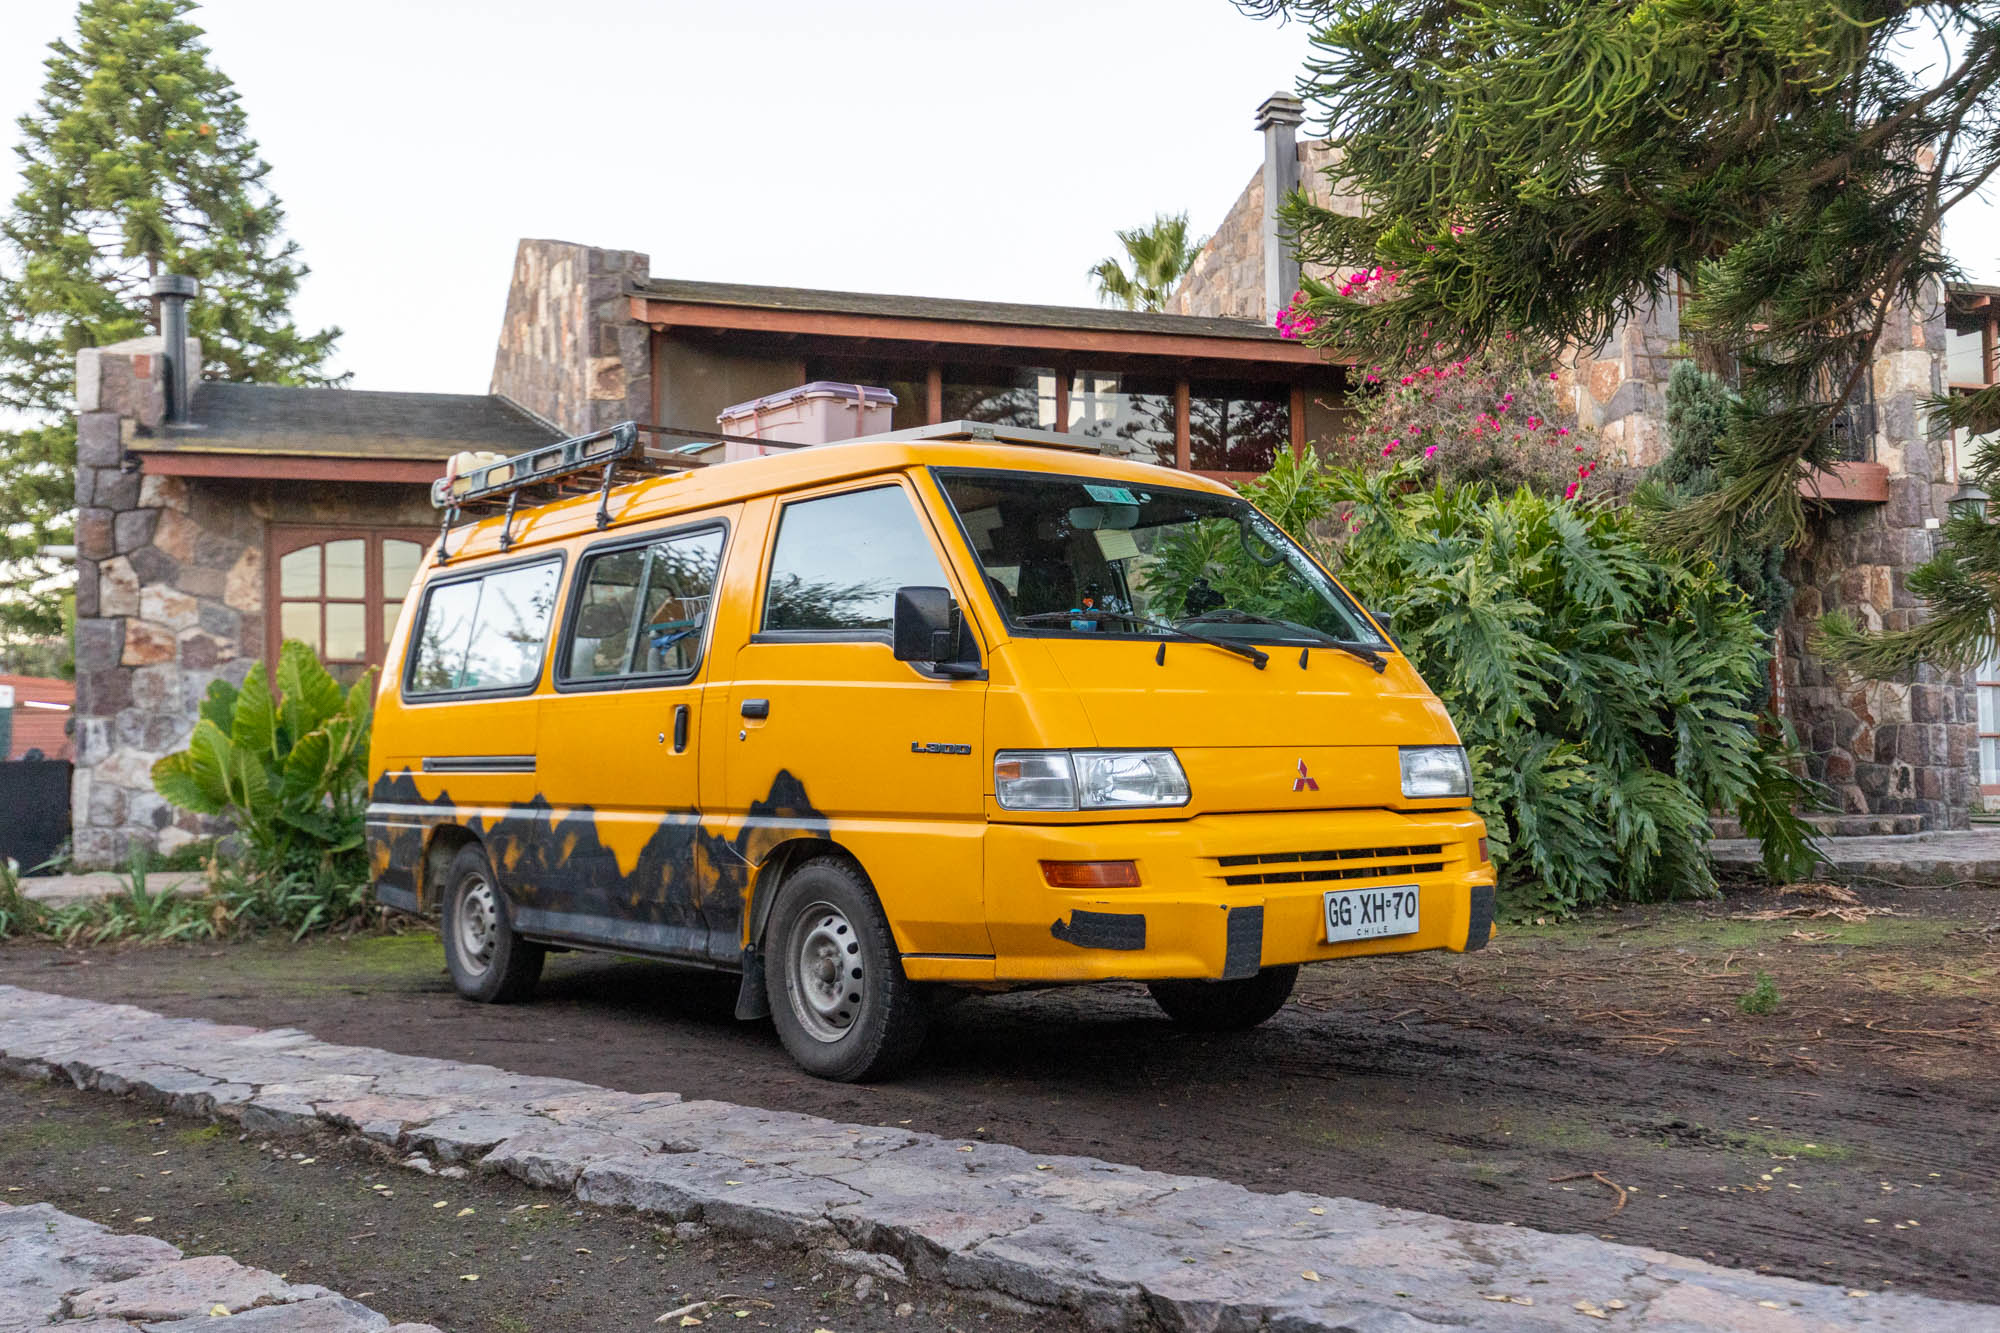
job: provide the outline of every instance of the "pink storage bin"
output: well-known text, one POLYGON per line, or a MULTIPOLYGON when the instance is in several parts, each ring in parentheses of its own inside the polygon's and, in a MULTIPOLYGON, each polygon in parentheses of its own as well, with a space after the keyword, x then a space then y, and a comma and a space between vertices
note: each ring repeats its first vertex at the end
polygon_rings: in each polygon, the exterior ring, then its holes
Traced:
POLYGON ((827 381, 816 381, 725 408, 717 417, 719 429, 728 435, 770 443, 753 444, 732 440, 725 445, 723 462, 790 451, 794 447, 846 440, 889 431, 898 397, 887 388, 827 381))

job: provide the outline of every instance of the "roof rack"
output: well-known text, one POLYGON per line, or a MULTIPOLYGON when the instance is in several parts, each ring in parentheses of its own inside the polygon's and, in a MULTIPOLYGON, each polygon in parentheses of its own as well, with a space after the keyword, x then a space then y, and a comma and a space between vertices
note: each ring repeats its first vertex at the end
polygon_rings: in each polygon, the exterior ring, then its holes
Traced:
POLYGON ((481 516, 504 509, 506 520, 499 538, 503 552, 515 542, 510 525, 525 492, 531 505, 596 492, 600 499, 595 523, 600 530, 610 524, 609 493, 617 485, 705 466, 705 461, 692 455, 736 438, 713 432, 649 426, 627 421, 599 431, 566 439, 459 471, 450 470, 431 484, 431 501, 443 513, 437 563, 447 564, 449 532, 467 515, 481 516))

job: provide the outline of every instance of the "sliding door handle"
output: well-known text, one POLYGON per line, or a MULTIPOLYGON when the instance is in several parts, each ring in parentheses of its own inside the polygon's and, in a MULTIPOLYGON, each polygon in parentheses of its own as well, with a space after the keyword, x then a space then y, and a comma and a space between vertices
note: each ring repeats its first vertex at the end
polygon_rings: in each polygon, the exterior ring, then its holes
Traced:
POLYGON ((764 719, 768 717, 770 712, 770 700, 763 698, 742 700, 740 711, 743 717, 749 719, 764 719))
POLYGON ((673 752, 677 754, 684 752, 687 746, 690 720, 690 708, 686 704, 676 706, 673 727, 673 752))

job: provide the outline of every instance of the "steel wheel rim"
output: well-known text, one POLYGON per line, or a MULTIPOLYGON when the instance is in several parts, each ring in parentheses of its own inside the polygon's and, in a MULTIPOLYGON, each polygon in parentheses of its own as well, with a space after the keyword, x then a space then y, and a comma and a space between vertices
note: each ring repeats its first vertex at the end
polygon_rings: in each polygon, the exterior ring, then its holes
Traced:
POLYGON ((473 875, 461 886, 454 918, 454 927, 460 957, 468 972, 475 976, 484 974, 490 966, 498 942, 500 923, 498 898, 491 884, 482 877, 473 875))
POLYGON ((793 1014, 805 1032, 820 1043, 834 1043, 845 1037, 858 1019, 868 993, 865 960, 856 931, 840 909, 823 901, 812 904, 795 917, 786 954, 786 987, 793 1014))

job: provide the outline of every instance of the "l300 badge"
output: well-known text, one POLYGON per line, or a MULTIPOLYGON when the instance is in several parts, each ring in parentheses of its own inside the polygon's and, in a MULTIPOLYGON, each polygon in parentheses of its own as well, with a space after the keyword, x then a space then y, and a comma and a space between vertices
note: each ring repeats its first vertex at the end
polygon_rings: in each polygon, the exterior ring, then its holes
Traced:
POLYGON ((968 744, 911 742, 910 749, 912 754, 968 755, 972 753, 972 747, 968 744))

